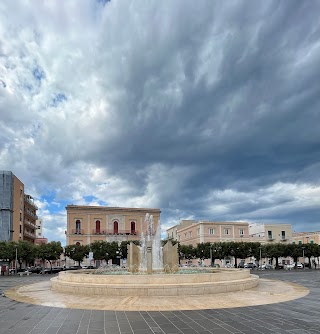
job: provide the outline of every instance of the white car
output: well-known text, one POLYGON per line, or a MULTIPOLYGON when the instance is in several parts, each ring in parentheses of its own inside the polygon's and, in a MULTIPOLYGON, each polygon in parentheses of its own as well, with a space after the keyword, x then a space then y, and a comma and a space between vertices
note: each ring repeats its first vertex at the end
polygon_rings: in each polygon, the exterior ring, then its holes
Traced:
POLYGON ((303 269, 304 267, 304 265, 299 262, 297 264, 293 263, 289 264, 286 264, 284 268, 288 270, 295 269, 295 268, 299 269, 303 269))
POLYGON ((295 263, 291 263, 289 264, 285 264, 284 267, 286 270, 290 270, 295 268, 295 263))

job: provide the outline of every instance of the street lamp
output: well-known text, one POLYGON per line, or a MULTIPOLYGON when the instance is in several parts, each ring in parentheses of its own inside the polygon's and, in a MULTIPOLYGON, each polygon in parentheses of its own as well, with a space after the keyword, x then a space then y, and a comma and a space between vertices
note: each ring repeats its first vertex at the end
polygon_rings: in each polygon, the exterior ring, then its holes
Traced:
POLYGON ((17 250, 17 246, 15 246, 15 275, 17 275, 17 262, 18 258, 17 253, 18 255, 17 250))
POLYGON ((260 244, 259 249, 260 264, 260 270, 262 270, 262 247, 260 244))
POLYGON ((304 251, 305 247, 302 247, 303 261, 303 268, 305 271, 305 258, 304 251))

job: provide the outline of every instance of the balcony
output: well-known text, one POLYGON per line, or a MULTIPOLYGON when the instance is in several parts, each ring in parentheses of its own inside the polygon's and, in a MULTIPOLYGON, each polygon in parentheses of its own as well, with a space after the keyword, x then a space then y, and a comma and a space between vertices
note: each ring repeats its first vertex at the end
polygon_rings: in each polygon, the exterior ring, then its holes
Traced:
POLYGON ((72 232, 72 234, 77 234, 81 235, 84 234, 83 231, 84 233, 83 229, 73 229, 72 232))
POLYGON ((28 238, 35 239, 36 237, 36 235, 27 231, 25 231, 24 230, 23 235, 28 238))
POLYGON ((36 204, 34 202, 33 198, 29 195, 24 195, 24 201, 34 208, 35 209, 37 210, 38 208, 36 204))
POLYGON ((30 222, 25 220, 24 223, 25 226, 34 230, 39 228, 34 224, 30 222))
POLYGON ((92 229, 92 234, 99 235, 106 235, 106 230, 94 229, 93 231, 92 229))
POLYGON ((33 220, 37 220, 38 218, 38 216, 29 210, 25 210, 24 213, 24 215, 29 217, 33 220))
POLYGON ((138 235, 138 231, 136 230, 106 230, 106 234, 109 235, 138 235))

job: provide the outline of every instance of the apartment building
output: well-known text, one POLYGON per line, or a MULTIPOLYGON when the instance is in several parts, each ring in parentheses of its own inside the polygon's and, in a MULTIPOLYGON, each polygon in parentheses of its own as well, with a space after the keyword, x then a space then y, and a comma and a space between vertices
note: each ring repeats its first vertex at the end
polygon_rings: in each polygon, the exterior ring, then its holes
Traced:
POLYGON ((292 237, 292 242, 298 244, 320 244, 320 231, 315 231, 313 232, 293 232, 292 237))
POLYGON ((10 171, 0 171, 0 240, 5 241, 13 241, 26 240, 33 243, 36 237, 36 232, 37 228, 36 224, 37 216, 37 207, 32 196, 24 193, 24 184, 10 171))
POLYGON ((148 224, 145 220, 146 214, 153 215, 153 231, 157 231, 156 230, 160 220, 160 209, 138 208, 104 207, 106 206, 87 206, 69 205, 66 207, 67 216, 66 245, 78 244, 85 245, 93 243, 95 241, 106 241, 110 242, 114 241, 118 242, 136 240, 140 240, 142 233, 146 234, 148 228, 148 224))
POLYGON ((272 243, 292 243, 292 224, 275 224, 253 223, 249 223, 249 241, 254 242, 260 242, 261 244, 272 243))
POLYGON ((167 238, 179 241, 181 245, 191 245, 195 247, 198 243, 204 243, 208 242, 212 243, 217 242, 242 242, 249 241, 249 237, 248 222, 217 222, 213 221, 181 220, 179 224, 167 229, 167 238))

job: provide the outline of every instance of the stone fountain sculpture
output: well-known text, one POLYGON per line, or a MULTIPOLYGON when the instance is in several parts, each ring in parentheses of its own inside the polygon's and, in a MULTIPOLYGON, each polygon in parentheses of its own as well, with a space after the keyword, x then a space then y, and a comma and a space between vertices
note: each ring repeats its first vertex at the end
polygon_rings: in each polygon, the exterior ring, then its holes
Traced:
POLYGON ((161 244, 161 227, 159 222, 157 227, 154 231, 154 220, 152 215, 146 214, 145 219, 147 231, 145 236, 142 232, 141 239, 141 248, 132 242, 128 245, 127 267, 129 272, 134 272, 141 271, 151 275, 154 272, 176 272, 178 269, 178 245, 173 245, 171 241, 168 241, 162 249, 161 244))
POLYGON ((195 273, 189 273, 185 275, 178 270, 178 252, 177 245, 173 245, 169 240, 164 247, 161 248, 160 223, 154 232, 153 217, 150 215, 146 215, 147 229, 147 233, 141 237, 141 248, 131 243, 128 247, 127 267, 129 272, 125 274, 118 275, 111 272, 100 272, 99 270, 89 271, 81 271, 77 270, 60 272, 58 277, 51 278, 52 289, 64 293, 71 293, 83 295, 126 296, 135 297, 142 296, 146 297, 163 296, 209 295, 224 292, 231 292, 249 289, 257 286, 259 277, 251 274, 249 269, 223 269, 211 268, 195 273), (147 275, 132 274, 137 272, 143 272, 147 275))

